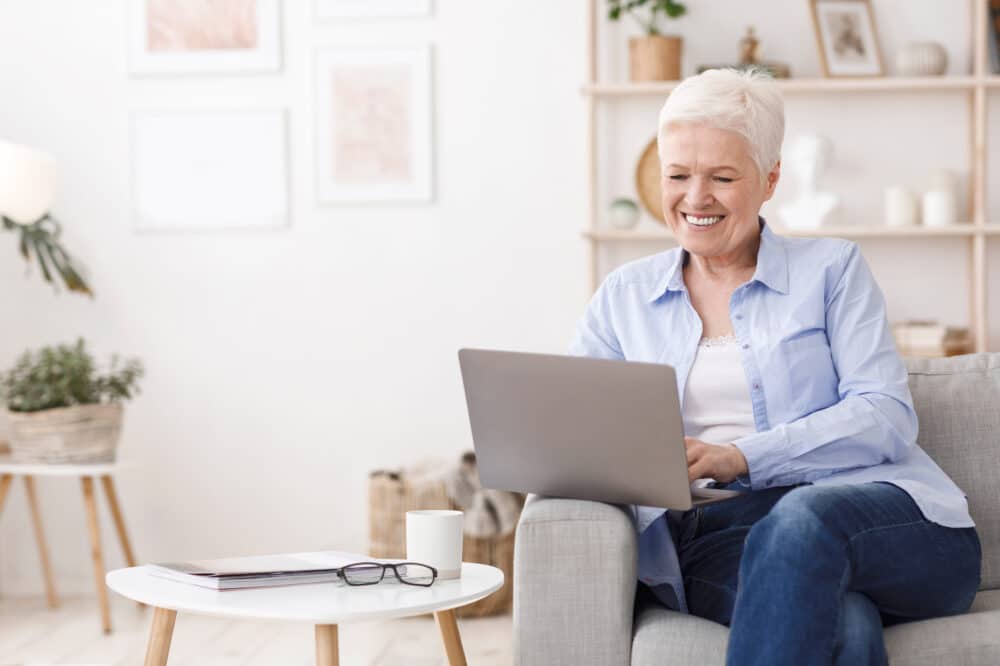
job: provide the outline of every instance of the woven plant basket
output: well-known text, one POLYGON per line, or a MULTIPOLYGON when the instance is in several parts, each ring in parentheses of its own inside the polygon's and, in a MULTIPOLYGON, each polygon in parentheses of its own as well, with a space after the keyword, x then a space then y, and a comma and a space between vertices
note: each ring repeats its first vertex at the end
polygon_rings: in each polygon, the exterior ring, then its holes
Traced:
POLYGON ((88 463, 113 461, 120 436, 122 420, 122 404, 96 404, 51 409, 34 412, 7 412, 11 457, 18 462, 44 463, 88 463))
MULTIPOLYGON (((440 509, 461 509, 449 500, 444 482, 439 480, 409 482, 404 472, 373 472, 369 478, 369 555, 376 558, 405 558, 405 513, 411 510, 440 509)), ((513 597, 514 531, 506 535, 492 538, 477 538, 466 535, 463 540, 463 561, 493 565, 503 571, 505 578, 504 586, 493 594, 475 603, 456 609, 458 617, 470 617, 494 615, 511 612, 513 597)))

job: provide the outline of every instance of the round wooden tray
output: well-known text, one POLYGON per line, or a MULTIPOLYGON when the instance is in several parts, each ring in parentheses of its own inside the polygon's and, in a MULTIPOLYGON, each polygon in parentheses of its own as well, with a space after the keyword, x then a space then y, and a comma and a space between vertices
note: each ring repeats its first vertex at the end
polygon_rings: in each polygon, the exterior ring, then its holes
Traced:
POLYGON ((665 225, 661 203, 661 173, 657 148, 657 140, 655 136, 644 149, 637 163, 635 175, 636 188, 638 196, 643 206, 653 217, 658 222, 665 225))

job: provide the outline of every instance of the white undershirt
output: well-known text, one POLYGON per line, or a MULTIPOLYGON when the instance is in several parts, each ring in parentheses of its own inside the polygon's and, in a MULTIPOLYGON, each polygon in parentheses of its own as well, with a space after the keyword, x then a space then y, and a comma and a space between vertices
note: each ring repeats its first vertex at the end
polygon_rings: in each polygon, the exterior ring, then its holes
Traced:
POLYGON ((750 393, 743 367, 738 343, 733 335, 717 338, 703 338, 700 342, 685 388, 682 413, 685 435, 716 444, 730 443, 739 437, 756 432, 750 393))

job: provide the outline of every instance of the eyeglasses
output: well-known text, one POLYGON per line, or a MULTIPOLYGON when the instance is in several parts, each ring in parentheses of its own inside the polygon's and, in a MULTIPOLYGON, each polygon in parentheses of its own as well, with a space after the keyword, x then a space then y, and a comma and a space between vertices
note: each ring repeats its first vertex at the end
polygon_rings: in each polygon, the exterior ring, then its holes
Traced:
POLYGON ((412 562, 405 562, 393 564, 385 564, 373 562, 360 562, 347 565, 337 570, 337 575, 349 585, 356 586, 374 585, 383 581, 386 570, 391 570, 397 579, 403 584, 428 587, 432 585, 436 579, 438 574, 437 569, 428 565, 412 562))

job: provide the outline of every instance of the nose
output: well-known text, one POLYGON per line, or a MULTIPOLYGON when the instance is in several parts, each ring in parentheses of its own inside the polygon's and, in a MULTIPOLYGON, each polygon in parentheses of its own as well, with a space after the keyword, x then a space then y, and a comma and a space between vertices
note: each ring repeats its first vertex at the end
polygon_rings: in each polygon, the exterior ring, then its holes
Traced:
POLYGON ((714 199, 709 185, 705 178, 698 177, 693 177, 688 179, 688 187, 685 193, 684 200, 686 205, 694 209, 701 209, 710 207, 714 199))

